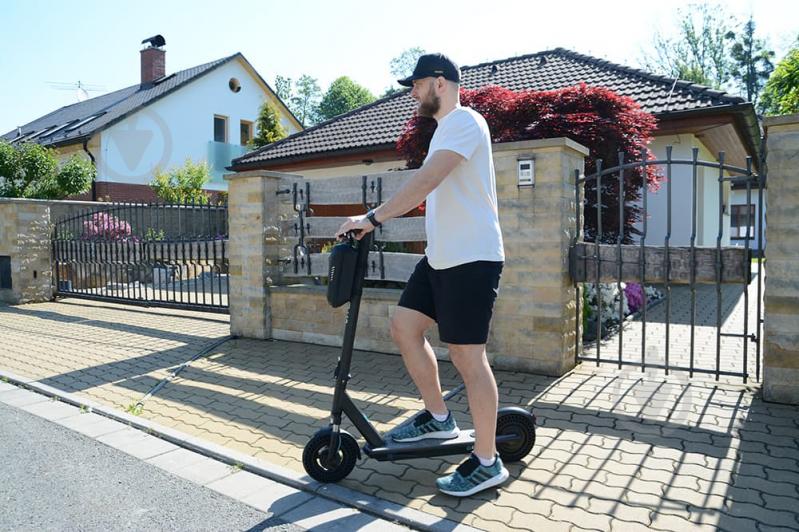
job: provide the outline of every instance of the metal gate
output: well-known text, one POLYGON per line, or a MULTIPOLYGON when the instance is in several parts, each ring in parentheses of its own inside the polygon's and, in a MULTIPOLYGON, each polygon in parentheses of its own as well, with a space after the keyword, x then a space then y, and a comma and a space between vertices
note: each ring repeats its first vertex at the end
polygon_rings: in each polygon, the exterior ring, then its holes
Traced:
POLYGON ((153 306, 173 307, 218 312, 228 312, 227 205, 111 203, 65 216, 56 222, 52 236, 52 250, 55 268, 55 291, 57 295, 153 306))
POLYGON ((578 231, 570 252, 570 272, 576 286, 577 359, 586 362, 638 367, 643 371, 650 368, 693 374, 740 377, 760 379, 762 325, 763 255, 763 193, 766 173, 754 171, 751 157, 746 159, 746 168, 726 164, 723 151, 716 162, 700 161, 698 148, 693 148, 691 159, 673 159, 670 145, 663 160, 650 160, 644 152, 636 162, 626 163, 621 152, 616 167, 602 168, 602 160, 596 160, 596 172, 585 176, 575 175, 576 215, 578 231), (674 174, 682 167, 681 173, 678 220, 690 232, 683 243, 675 242, 673 206, 674 174), (745 229, 725 220, 732 211, 732 189, 745 190, 745 229), (658 210, 651 206, 645 177, 654 169, 666 180, 659 193, 658 210), (638 311, 630 315, 624 310, 634 296, 644 302, 638 311), (731 228, 735 229, 742 246, 729 245, 731 228), (657 221, 663 234, 653 243, 652 226, 657 221), (708 224, 713 233, 697 242, 699 233, 708 233, 708 224), (756 234, 757 254, 749 244, 756 234), (756 210, 752 201, 753 192, 757 192, 756 210), (652 219, 656 215, 665 216, 665 220, 652 219), (690 196, 690 207, 686 204, 685 196, 690 196), (750 291, 757 293, 752 303, 750 291), (584 223, 590 213, 591 224, 584 223))

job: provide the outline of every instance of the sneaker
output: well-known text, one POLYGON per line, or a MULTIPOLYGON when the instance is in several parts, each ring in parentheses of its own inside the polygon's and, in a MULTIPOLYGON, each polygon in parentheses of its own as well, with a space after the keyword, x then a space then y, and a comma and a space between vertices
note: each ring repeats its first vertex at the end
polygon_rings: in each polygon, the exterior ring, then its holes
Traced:
POLYGON ((478 458, 473 454, 459 466, 453 474, 437 479, 437 485, 440 491, 446 494, 458 497, 466 497, 486 489, 502 484, 509 476, 509 472, 504 467, 500 457, 496 456, 494 464, 490 466, 483 466, 478 458))
POLYGON ((414 442, 425 439, 451 439, 456 438, 459 434, 459 430, 450 411, 446 420, 441 422, 437 421, 429 411, 426 410, 415 418, 413 422, 396 430, 392 434, 392 438, 395 442, 402 443, 414 442))

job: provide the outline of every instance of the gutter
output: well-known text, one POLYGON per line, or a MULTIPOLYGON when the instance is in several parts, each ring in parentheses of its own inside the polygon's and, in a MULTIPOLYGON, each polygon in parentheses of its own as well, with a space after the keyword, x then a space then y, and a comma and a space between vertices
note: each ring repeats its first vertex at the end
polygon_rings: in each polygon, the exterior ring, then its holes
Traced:
POLYGON ((701 109, 678 111, 672 111, 654 114, 658 121, 664 120, 714 115, 732 115, 747 148, 753 155, 753 166, 760 171, 761 161, 763 156, 761 140, 762 134, 758 117, 751 102, 740 103, 709 107, 701 109))
MULTIPOLYGON (((376 152, 395 149, 397 143, 385 143, 382 144, 352 148, 348 148, 319 152, 315 152, 293 156, 288 156, 245 163, 232 164, 225 169, 234 172, 239 172, 256 169, 265 169, 270 167, 281 166, 292 163, 342 156, 360 154, 365 155, 376 152)), ((245 155, 237 159, 247 157, 245 155)))
POLYGON ((91 199, 94 203, 97 201, 96 178, 97 177, 96 172, 97 167, 95 158, 88 148, 88 144, 89 138, 87 138, 82 142, 83 151, 89 155, 92 164, 95 168, 95 175, 92 180, 91 193, 91 199))

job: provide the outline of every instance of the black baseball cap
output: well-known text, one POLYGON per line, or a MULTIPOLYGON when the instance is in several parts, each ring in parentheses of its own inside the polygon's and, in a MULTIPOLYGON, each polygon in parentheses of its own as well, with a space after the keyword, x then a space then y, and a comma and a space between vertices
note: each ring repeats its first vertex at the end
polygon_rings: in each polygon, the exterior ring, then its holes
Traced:
POLYGON ((399 84, 408 87, 412 87, 414 80, 430 77, 436 77, 441 76, 448 80, 458 83, 460 82, 460 70, 457 64, 445 55, 438 53, 421 55, 412 74, 404 79, 397 80, 399 84))

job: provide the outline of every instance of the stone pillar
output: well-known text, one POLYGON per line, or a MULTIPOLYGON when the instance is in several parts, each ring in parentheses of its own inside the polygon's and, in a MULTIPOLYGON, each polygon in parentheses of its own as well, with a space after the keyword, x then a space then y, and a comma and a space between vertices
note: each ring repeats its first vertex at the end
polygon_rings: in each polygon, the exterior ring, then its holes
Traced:
POLYGON ((279 223, 282 212, 290 209, 291 195, 277 195, 278 189, 297 176, 259 170, 224 176, 229 184, 229 297, 231 332, 233 336, 264 339, 272 337, 272 317, 269 292, 269 285, 281 282, 279 263, 281 241, 279 223))
POLYGON ((764 211, 767 217, 765 240, 766 244, 763 357, 763 394, 766 401, 799 404, 799 114, 767 118, 765 122, 767 141, 767 191, 768 204, 764 211))
POLYGON ((588 149, 566 138, 556 138, 493 145, 499 208, 506 258, 487 351, 491 354, 495 367, 556 376, 562 375, 574 367, 577 342, 575 289, 569 274, 569 248, 576 231, 576 210, 574 176, 575 170, 582 172, 588 149), (535 184, 533 188, 518 187, 517 166, 519 157, 532 157, 535 165, 535 184))
MULTIPOLYGON (((51 258, 50 211, 49 203, 45 201, 2 198, 0 202, 0 277, 10 270, 10 287, 0 284, 0 301, 15 304, 49 301, 53 295, 51 258)), ((7 282, 9 279, 3 278, 0 282, 7 282)))

